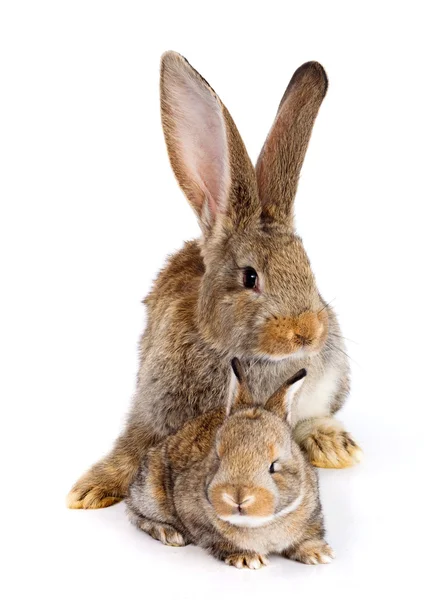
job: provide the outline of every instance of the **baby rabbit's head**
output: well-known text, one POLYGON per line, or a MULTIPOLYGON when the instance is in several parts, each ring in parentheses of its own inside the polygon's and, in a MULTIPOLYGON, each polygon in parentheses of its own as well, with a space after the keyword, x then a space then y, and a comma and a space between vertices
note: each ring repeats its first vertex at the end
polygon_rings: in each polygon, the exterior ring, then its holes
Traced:
POLYGON ((295 510, 302 500, 304 485, 304 459, 300 450, 293 440, 288 422, 289 401, 301 383, 307 372, 303 369, 282 385, 271 397, 264 406, 255 405, 246 384, 245 375, 238 359, 233 359, 232 366, 238 383, 234 399, 228 409, 229 414, 218 433, 215 444, 212 467, 207 484, 207 497, 219 518, 238 527, 259 527, 295 510))

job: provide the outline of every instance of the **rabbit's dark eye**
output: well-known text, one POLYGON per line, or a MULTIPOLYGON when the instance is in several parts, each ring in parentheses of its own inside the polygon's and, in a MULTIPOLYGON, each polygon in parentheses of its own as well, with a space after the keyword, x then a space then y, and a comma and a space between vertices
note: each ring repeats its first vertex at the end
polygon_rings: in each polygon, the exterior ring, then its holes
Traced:
POLYGON ((272 463, 269 468, 269 472, 272 474, 276 472, 276 467, 275 469, 276 463, 276 461, 272 463))
POLYGON ((246 267, 244 270, 243 281, 244 287, 245 287, 249 289, 253 289, 257 287, 258 277, 258 276, 255 270, 251 267, 246 267))

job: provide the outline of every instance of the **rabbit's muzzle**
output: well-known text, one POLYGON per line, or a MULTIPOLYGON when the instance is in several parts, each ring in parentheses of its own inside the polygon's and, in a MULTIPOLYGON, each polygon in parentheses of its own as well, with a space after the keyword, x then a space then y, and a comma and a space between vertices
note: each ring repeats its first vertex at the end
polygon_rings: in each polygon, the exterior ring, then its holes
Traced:
POLYGON ((266 517, 273 514, 275 507, 275 498, 271 491, 263 487, 246 485, 240 486, 229 484, 218 484, 209 491, 209 499, 219 517, 224 519, 233 515, 249 517, 266 517))
POLYGON ((327 337, 328 331, 328 316, 326 310, 322 310, 318 312, 307 311, 296 317, 282 317, 274 316, 267 319, 263 326, 259 336, 259 342, 258 353, 267 355, 273 357, 284 357, 300 352, 309 355, 316 353, 321 349, 327 337))

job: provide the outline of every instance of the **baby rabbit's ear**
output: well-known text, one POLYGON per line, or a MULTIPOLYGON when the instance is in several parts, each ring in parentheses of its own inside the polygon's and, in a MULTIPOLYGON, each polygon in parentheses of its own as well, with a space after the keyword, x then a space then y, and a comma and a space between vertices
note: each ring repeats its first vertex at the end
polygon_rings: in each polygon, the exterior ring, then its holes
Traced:
POLYGON ((238 409, 247 407, 254 404, 250 391, 248 387, 244 369, 241 364, 238 358, 233 358, 231 364, 233 373, 232 378, 232 382, 230 388, 227 409, 227 414, 236 411, 238 409))
POLYGON ((308 62, 299 67, 291 79, 282 99, 274 122, 257 161, 256 170, 259 194, 263 205, 263 220, 268 221, 279 221, 293 227, 293 201, 296 193, 299 176, 310 138, 315 119, 328 87, 328 79, 322 66, 316 62, 308 62))
POLYGON ((290 422, 291 406, 293 398, 296 392, 301 386, 307 373, 305 369, 301 369, 292 377, 285 382, 268 400, 265 405, 265 409, 275 414, 281 418, 290 422))
POLYGON ((253 218, 259 219, 261 209, 257 191, 255 171, 231 116, 214 91, 195 69, 181 55, 170 51, 162 55, 160 80, 162 123, 169 156, 172 167, 180 186, 198 217, 204 234, 210 233, 218 215, 226 215, 225 224, 229 226, 239 225, 243 226, 253 218))

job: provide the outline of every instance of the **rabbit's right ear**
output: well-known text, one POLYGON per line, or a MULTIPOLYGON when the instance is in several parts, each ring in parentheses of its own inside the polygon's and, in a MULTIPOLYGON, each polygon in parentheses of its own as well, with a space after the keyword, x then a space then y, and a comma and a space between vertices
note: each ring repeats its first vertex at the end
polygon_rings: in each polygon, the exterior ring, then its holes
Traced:
POLYGON ((209 234, 219 215, 224 215, 226 226, 242 226, 254 218, 258 218, 261 210, 257 192, 255 171, 239 134, 227 110, 211 87, 181 55, 170 51, 163 55, 161 63, 161 111, 163 128, 171 165, 179 184, 197 215, 204 233, 209 234))
POLYGON ((318 111, 327 91, 328 79, 322 66, 316 62, 308 62, 297 69, 290 81, 282 99, 274 122, 258 159, 256 167, 259 194, 263 205, 263 221, 282 222, 288 226, 292 226, 293 202, 296 192, 301 169, 318 111))

